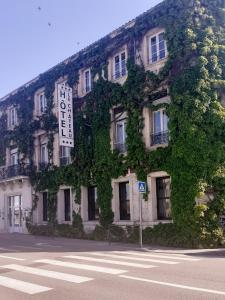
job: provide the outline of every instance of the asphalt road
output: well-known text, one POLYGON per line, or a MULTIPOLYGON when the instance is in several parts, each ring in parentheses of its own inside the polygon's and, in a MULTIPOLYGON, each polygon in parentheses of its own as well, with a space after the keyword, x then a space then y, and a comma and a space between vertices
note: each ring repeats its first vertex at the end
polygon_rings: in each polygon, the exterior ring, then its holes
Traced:
POLYGON ((0 300, 45 300, 49 299, 60 300, 129 300, 157 300, 210 299, 225 299, 225 249, 203 250, 188 250, 157 248, 145 248, 141 251, 136 245, 115 244, 109 245, 103 242, 99 242, 68 239, 37 237, 15 234, 0 234, 0 300))

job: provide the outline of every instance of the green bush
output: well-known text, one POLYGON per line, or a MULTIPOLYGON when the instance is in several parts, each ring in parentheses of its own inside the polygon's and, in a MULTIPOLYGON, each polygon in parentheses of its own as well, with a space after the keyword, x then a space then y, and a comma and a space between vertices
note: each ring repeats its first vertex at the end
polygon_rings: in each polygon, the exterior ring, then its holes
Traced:
POLYGON ((95 229, 90 233, 92 234, 89 234, 89 238, 97 241, 103 241, 107 240, 108 236, 107 234, 107 230, 102 226, 100 225, 96 225, 95 229))
POLYGON ((126 233, 127 233, 126 237, 126 241, 129 242, 134 243, 138 243, 139 239, 139 226, 126 226, 126 233))
POLYGON ((115 242, 119 242, 126 241, 126 233, 124 229, 120 226, 113 224, 109 227, 109 240, 115 242))

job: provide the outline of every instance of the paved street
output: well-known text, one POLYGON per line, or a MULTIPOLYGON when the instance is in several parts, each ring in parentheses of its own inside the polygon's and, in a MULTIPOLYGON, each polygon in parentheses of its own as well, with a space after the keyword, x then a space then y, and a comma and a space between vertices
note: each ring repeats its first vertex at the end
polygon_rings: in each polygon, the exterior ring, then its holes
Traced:
POLYGON ((146 247, 142 252, 136 245, 108 244, 103 242, 37 237, 16 234, 10 235, 0 233, 0 300, 52 299, 67 300, 73 299, 82 300, 96 299, 101 300, 127 300, 188 299, 225 299, 225 249, 207 250, 184 250, 146 247))

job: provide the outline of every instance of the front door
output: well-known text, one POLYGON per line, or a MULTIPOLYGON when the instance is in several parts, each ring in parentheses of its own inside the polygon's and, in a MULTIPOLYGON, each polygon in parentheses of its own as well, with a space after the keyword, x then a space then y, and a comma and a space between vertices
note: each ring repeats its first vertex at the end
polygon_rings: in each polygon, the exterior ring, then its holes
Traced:
POLYGON ((8 213, 9 219, 9 231, 12 232, 22 232, 22 209, 21 196, 19 195, 15 195, 17 196, 10 196, 8 199, 8 209, 9 215, 8 213))

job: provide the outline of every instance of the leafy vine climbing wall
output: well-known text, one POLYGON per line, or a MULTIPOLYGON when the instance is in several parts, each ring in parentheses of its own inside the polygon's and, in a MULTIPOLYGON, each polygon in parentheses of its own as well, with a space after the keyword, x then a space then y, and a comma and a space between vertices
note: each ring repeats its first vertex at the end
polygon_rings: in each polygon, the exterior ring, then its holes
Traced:
MULTIPOLYGON (((158 170, 168 171, 172 180, 172 214, 176 230, 185 241, 191 240, 197 244, 210 240, 216 243, 221 241, 223 234, 219 224, 219 218, 225 208, 225 154, 224 150, 225 134, 225 110, 221 103, 221 95, 224 91, 225 83, 225 0, 168 0, 163 2, 154 9, 142 15, 135 20, 135 26, 125 29, 114 38, 106 37, 99 41, 91 51, 84 51, 80 55, 72 57, 70 63, 62 63, 40 76, 36 82, 26 89, 20 90, 17 95, 11 96, 5 103, 18 105, 21 122, 13 133, 6 130, 2 125, 0 134, 7 141, 11 139, 19 143, 20 152, 32 159, 33 153, 33 134, 43 123, 49 138, 48 148, 51 153, 57 123, 52 114, 48 113, 42 123, 35 122, 31 118, 35 89, 45 86, 46 95, 49 100, 49 113, 54 102, 53 95, 55 81, 64 76, 72 88, 79 82, 78 70, 84 67, 91 67, 93 79, 97 73, 100 79, 94 83, 92 91, 82 99, 74 98, 75 147, 72 152, 73 163, 69 166, 61 167, 54 166, 44 172, 33 171, 32 176, 33 183, 38 191, 49 189, 54 197, 61 184, 73 186, 76 192, 76 201, 80 203, 80 186, 96 185, 98 189, 98 200, 101 214, 100 219, 101 224, 106 227, 113 222, 113 214, 111 206, 112 192, 111 179, 124 175, 130 170, 136 173, 138 179, 145 180, 150 172, 158 170), (170 139, 168 147, 150 151, 145 147, 142 133, 145 122, 142 111, 146 107, 154 110, 160 107, 152 105, 158 91, 165 85, 169 87, 170 104, 163 104, 169 117, 169 125, 170 139), (135 64, 137 54, 140 49, 143 36, 151 29, 156 27, 165 28, 169 57, 163 69, 157 74, 144 70, 143 66, 135 64), (102 77, 102 70, 107 70, 107 58, 117 49, 126 43, 128 44, 129 59, 127 64, 128 78, 123 86, 110 82, 102 77), (122 155, 115 150, 111 151, 110 138, 111 117, 112 107, 122 105, 127 113, 127 156, 122 155), (208 204, 196 205, 196 198, 205 195, 213 195, 208 204)), ((0 142, 1 156, 4 157, 4 143, 0 142)), ((0 118, 1 125, 5 123, 5 113, 0 118)), ((55 217, 51 217, 52 223, 55 217)))

